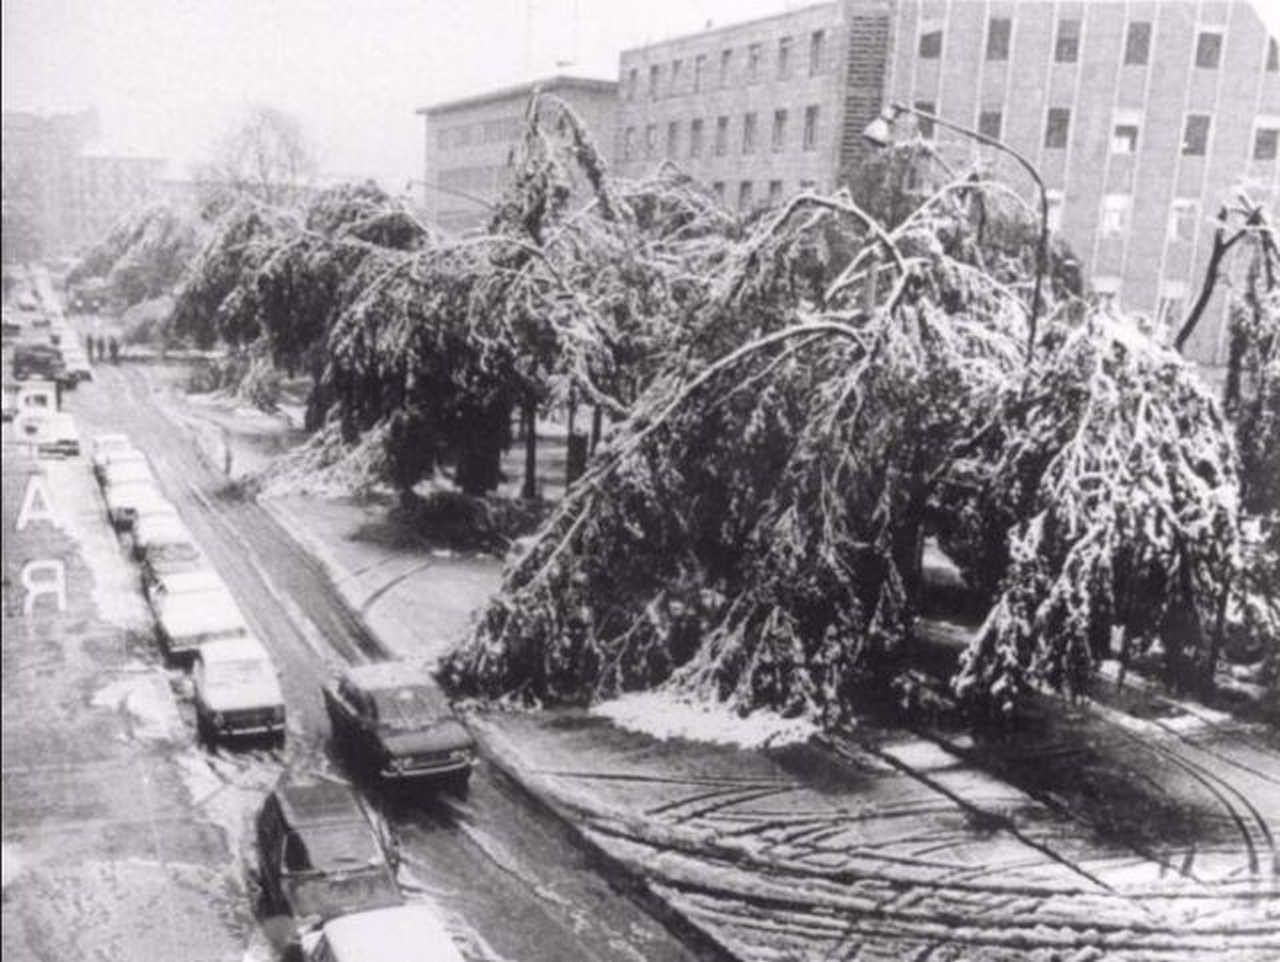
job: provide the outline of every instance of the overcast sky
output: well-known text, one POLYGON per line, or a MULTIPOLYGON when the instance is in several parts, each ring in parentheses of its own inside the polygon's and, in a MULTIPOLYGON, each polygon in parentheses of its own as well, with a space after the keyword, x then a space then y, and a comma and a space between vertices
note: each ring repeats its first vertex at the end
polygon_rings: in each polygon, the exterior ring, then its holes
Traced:
MULTIPOLYGON (((3 0, 3 109, 48 112, 93 106, 99 110, 103 136, 95 150, 160 156, 170 159, 169 175, 182 178, 245 106, 259 102, 291 111, 302 121, 325 172, 338 176, 376 175, 388 189, 399 191, 409 177, 421 177, 422 120, 413 114, 416 107, 557 71, 557 61, 573 61, 564 71, 616 79, 618 51, 626 47, 703 28, 709 20, 719 26, 807 4, 777 0, 3 0)), ((1280 0, 1255 0, 1274 30, 1280 17, 1280 0)))
POLYGON ((336 176, 375 175, 395 192, 411 177, 422 177, 422 121, 413 111, 422 105, 557 71, 557 61, 573 61, 561 71, 616 79, 618 52, 625 47, 702 28, 709 19, 721 25, 806 4, 776 0, 415 0, 3 0, 3 108, 45 113, 93 106, 99 110, 103 138, 93 149, 170 158, 169 176, 182 177, 247 104, 264 103, 291 111, 302 121, 325 171, 336 176))

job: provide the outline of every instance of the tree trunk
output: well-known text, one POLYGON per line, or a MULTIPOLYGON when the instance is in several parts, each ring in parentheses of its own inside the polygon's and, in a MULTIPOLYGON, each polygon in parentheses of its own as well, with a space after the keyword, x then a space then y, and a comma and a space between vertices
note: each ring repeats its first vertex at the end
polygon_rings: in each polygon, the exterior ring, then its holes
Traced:
POLYGON ((603 412, 601 407, 597 405, 593 410, 591 440, 590 449, 591 453, 595 452, 601 439, 603 427, 603 412))
POLYGON ((538 497, 537 482, 537 437, 536 422, 537 410, 536 403, 528 398, 523 407, 523 413, 525 440, 525 461, 524 478, 521 497, 527 500, 534 500, 538 497))

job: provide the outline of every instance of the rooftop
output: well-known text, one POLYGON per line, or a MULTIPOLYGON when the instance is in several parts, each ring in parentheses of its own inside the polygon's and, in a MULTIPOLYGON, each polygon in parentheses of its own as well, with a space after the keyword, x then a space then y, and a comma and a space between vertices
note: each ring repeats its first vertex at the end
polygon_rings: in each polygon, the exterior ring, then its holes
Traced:
POLYGON ((279 786, 277 794, 290 822, 295 825, 350 821, 356 819, 367 822, 364 810, 353 788, 345 783, 326 779, 303 783, 286 783, 279 786))
POLYGON ((617 82, 613 80, 566 75, 553 75, 548 77, 528 81, 457 99, 441 102, 416 109, 417 114, 428 116, 500 100, 531 94, 536 87, 547 92, 558 90, 573 89, 594 92, 611 92, 617 89, 617 82))

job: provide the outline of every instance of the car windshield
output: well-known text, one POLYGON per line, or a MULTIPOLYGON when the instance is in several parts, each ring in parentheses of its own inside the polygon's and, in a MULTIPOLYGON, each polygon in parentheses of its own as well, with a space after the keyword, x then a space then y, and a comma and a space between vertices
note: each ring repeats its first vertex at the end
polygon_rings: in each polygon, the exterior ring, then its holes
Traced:
POLYGON ((421 685, 406 685, 375 690, 371 693, 375 703, 379 726, 389 730, 397 731, 419 729, 437 720, 441 713, 436 697, 429 689, 421 685))
POLYGON ((313 869, 326 872, 336 872, 383 864, 384 858, 376 839, 366 824, 354 822, 349 824, 333 824, 319 826, 305 833, 305 842, 309 863, 313 869))
POLYGON ((205 684, 211 688, 234 688, 252 685, 271 675, 271 669, 263 660, 254 658, 245 658, 232 660, 211 662, 205 665, 205 684))

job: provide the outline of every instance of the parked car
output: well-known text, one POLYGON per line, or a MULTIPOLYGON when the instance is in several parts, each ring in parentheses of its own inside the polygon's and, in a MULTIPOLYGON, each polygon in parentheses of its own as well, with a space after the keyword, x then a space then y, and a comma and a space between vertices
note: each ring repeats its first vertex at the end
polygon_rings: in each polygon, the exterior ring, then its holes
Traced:
POLYGON ((453 712, 443 694, 422 669, 409 662, 395 661, 349 667, 322 690, 334 737, 348 756, 374 768, 378 777, 385 782, 433 780, 464 788, 476 759, 475 740, 453 712))
POLYGON ((180 548, 184 547, 198 553, 194 536, 180 518, 175 514, 153 514, 136 519, 133 528, 133 553, 136 560, 141 561, 167 547, 180 548))
POLYGON ((375 909, 340 916, 324 923, 322 927, 304 936, 302 946, 305 962, 464 962, 464 957, 454 943, 442 921, 427 904, 416 902, 411 904, 375 909))
POLYGON ((148 600, 155 604, 161 597, 227 589, 220 575, 206 565, 168 572, 157 572, 150 582, 147 591, 148 600))
POLYGON ((309 781, 285 780, 267 798, 256 820, 258 874, 267 911, 292 915, 299 930, 306 930, 341 915, 404 904, 393 873, 398 858, 382 821, 372 818, 351 785, 325 779, 309 781))
POLYGON ((201 740, 210 743, 223 739, 250 736, 270 736, 282 743, 285 735, 286 708, 276 668, 266 650, 257 639, 249 636, 202 643, 197 649, 193 669, 194 695, 198 733, 201 740))
POLYGON ((13 374, 15 379, 22 380, 34 377, 55 381, 63 381, 65 374, 65 365, 60 351, 55 345, 29 342, 17 344, 14 349, 13 362, 13 374))
POLYGON ((42 456, 55 456, 78 457, 80 453, 80 443, 78 430, 73 416, 66 412, 55 412, 38 420, 39 430, 37 441, 37 453, 42 456))
POLYGON ((129 437, 125 434, 109 433, 94 436, 91 460, 95 474, 101 483, 106 465, 115 458, 127 458, 145 461, 145 455, 135 447, 129 437))
POLYGON ((170 590, 172 580, 187 575, 201 576, 222 581, 209 566, 208 560, 194 543, 167 543, 148 547, 139 563, 142 588, 144 593, 149 600, 170 590))
POLYGON ((146 482, 155 485, 155 478, 148 461, 135 459, 116 459, 107 462, 102 473, 104 486, 110 487, 115 485, 139 482, 146 482))
POLYGON ((169 511, 175 511, 152 481, 136 481, 108 485, 103 490, 110 522, 117 531, 131 531, 136 518, 144 511, 148 513, 161 513, 164 507, 168 506, 169 511))
POLYGON ((2 401, 2 421, 8 422, 13 420, 18 412, 18 404, 16 388, 12 389, 6 384, 0 394, 0 401, 2 401))
POLYGON ((225 585, 219 583, 216 587, 178 593, 171 593, 155 596, 152 606, 156 619, 157 636, 162 647, 171 658, 190 655, 205 642, 249 636, 249 631, 242 613, 225 585))

